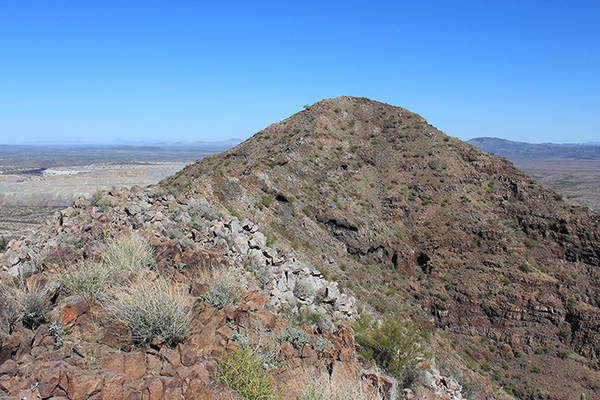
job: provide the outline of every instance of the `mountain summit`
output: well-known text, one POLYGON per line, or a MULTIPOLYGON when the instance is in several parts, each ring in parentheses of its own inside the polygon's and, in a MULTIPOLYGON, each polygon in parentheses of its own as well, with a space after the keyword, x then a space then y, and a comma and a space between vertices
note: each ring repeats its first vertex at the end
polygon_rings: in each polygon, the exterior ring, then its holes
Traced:
POLYGON ((507 161, 481 151, 432 127, 424 118, 405 109, 362 98, 342 97, 320 101, 289 118, 270 126, 229 151, 199 161, 162 183, 168 188, 221 202, 231 213, 251 219, 273 240, 312 260, 313 265, 356 295, 366 307, 385 314, 408 318, 446 336, 448 345, 464 355, 465 365, 490 376, 508 392, 524 399, 560 399, 599 396, 600 380, 598 372, 600 304, 600 216, 538 184, 507 161))

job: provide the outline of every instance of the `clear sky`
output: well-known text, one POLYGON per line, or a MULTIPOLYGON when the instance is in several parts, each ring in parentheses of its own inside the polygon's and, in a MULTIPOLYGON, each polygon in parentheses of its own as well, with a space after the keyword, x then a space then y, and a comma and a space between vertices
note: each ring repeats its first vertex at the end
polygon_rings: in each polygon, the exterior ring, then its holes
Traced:
POLYGON ((600 141, 600 1, 569 0, 383 1, 324 0, 230 1, 131 1, 58 1, 0 0, 0 143, 28 143, 42 140, 129 141, 218 141, 233 138, 243 139, 319 100, 344 95, 368 97, 417 112, 442 131, 465 140, 483 135, 532 142, 577 142, 600 141))

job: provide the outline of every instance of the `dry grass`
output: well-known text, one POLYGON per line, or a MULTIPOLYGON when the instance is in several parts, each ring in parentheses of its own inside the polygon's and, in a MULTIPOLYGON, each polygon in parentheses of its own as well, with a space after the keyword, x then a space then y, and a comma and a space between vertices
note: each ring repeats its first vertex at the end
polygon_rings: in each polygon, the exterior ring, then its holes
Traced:
POLYGON ((191 322, 192 299, 188 294, 173 283, 159 277, 153 281, 143 278, 127 287, 113 290, 112 300, 107 306, 107 310, 115 317, 130 328, 134 342, 142 344, 151 342, 153 338, 159 337, 172 346, 184 340, 191 322))
POLYGON ((83 261, 71 268, 67 269, 60 274, 60 279, 63 290, 69 295, 79 295, 87 299, 101 299, 107 288, 107 282, 112 272, 113 271, 104 264, 93 263, 83 261))
POLYGON ((102 255, 103 261, 108 268, 114 271, 125 270, 135 271, 155 264, 153 251, 146 239, 136 234, 132 233, 110 239, 107 243, 102 255))
POLYGON ((15 287, 7 287, 7 292, 10 297, 10 306, 11 312, 27 329, 35 329, 40 325, 49 321, 48 316, 50 309, 50 301, 46 292, 38 288, 27 289, 26 285, 19 285, 15 287))
POLYGON ((365 381, 356 377, 351 376, 339 377, 331 377, 327 374, 317 375, 312 375, 306 374, 303 379, 304 383, 299 400, 383 400, 384 398, 377 389, 372 387, 365 381))
POLYGON ((228 267, 220 267, 202 271, 199 279, 209 286, 210 290, 204 295, 205 300, 210 304, 217 308, 228 307, 232 307, 241 297, 243 286, 241 279, 241 272, 235 269, 228 267))

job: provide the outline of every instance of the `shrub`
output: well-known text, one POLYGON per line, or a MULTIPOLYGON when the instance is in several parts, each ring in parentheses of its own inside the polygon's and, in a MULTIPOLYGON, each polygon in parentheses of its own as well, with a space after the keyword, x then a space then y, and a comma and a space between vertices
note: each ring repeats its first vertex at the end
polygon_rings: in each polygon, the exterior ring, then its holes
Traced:
POLYGON ((208 204, 204 204, 198 201, 194 200, 190 202, 188 208, 188 212, 192 218, 196 217, 205 218, 212 221, 220 218, 220 213, 208 204))
POLYGON ((220 362, 220 376, 223 383, 248 400, 267 400, 278 399, 281 397, 275 387, 271 373, 263 368, 263 362, 260 356, 254 350, 244 347, 240 347, 229 352, 220 362))
POLYGON ((27 329, 35 329, 40 325, 48 322, 47 313, 50 307, 49 300, 44 292, 37 290, 29 292, 21 292, 17 299, 20 309, 18 315, 18 319, 27 329))
POLYGON ((111 270, 103 264, 87 263, 81 263, 63 272, 60 276, 61 285, 66 294, 71 295, 78 295, 88 299, 99 298, 106 288, 107 281, 111 274, 111 270))
POLYGON ((298 328, 292 327, 287 327, 282 331, 280 336, 282 341, 286 341, 292 344, 297 347, 303 346, 311 340, 307 333, 303 330, 298 328))
POLYGON ((399 380, 400 384, 404 387, 409 387, 416 381, 421 373, 428 369, 428 355, 425 350, 425 339, 413 323, 399 321, 391 317, 387 317, 382 321, 376 321, 371 316, 362 314, 354 326, 357 341, 360 346, 359 350, 367 362, 377 365, 399 380))
POLYGON ((3 235, 0 239, 0 251, 2 251, 6 250, 8 243, 4 236, 3 235))
POLYGON ((313 283, 309 280, 301 279, 295 286, 293 292, 295 296, 303 300, 314 299, 316 295, 316 289, 313 283))
POLYGON ((240 281, 233 270, 227 269, 222 269, 213 272, 213 274, 209 279, 209 285, 212 288, 204 295, 204 299, 213 306, 218 308, 227 307, 233 307, 240 298, 241 291, 242 289, 240 281))
POLYGON ((327 349, 328 348, 335 349, 335 347, 333 343, 329 340, 319 336, 315 340, 313 346, 316 351, 321 352, 327 349))
POLYGON ((134 271, 146 267, 153 265, 155 262, 152 249, 144 237, 132 233, 127 235, 123 235, 109 240, 104 250, 103 256, 103 260, 107 267, 113 271, 126 270, 134 271))
POLYGON ((103 210, 103 211, 107 211, 112 207, 114 206, 113 201, 107 197, 105 196, 104 191, 100 190, 98 190, 92 194, 89 199, 90 199, 90 205, 93 207, 97 207, 103 210))
POLYGON ((333 376, 323 375, 309 375, 303 378, 304 383, 298 400, 383 400, 384 398, 376 389, 357 377, 347 376, 342 376, 338 374, 333 376))
POLYGON ((159 337, 165 340, 169 345, 174 346, 185 338, 191 319, 191 309, 192 303, 189 295, 164 279, 160 278, 153 281, 143 279, 125 288, 120 288, 119 291, 114 291, 112 302, 107 307, 111 314, 130 328, 134 342, 139 344, 148 343, 155 337, 159 337))
POLYGON ((255 255, 249 255, 244 258, 244 264, 245 268, 253 273, 256 279, 260 284, 263 288, 273 281, 273 275, 271 269, 267 264, 263 262, 255 255))

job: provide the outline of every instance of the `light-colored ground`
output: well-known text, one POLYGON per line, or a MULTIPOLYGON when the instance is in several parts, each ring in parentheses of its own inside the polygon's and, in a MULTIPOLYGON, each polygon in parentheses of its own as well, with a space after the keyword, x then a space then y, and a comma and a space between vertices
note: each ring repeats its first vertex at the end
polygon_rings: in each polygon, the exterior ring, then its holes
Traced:
POLYGON ((81 196, 89 196, 98 190, 107 189, 113 187, 131 187, 135 185, 144 186, 155 184, 165 177, 173 174, 182 169, 186 163, 152 163, 149 164, 113 165, 99 164, 86 166, 48 169, 41 175, 32 174, 28 175, 0 175, 0 205, 53 206, 65 206, 81 196))

